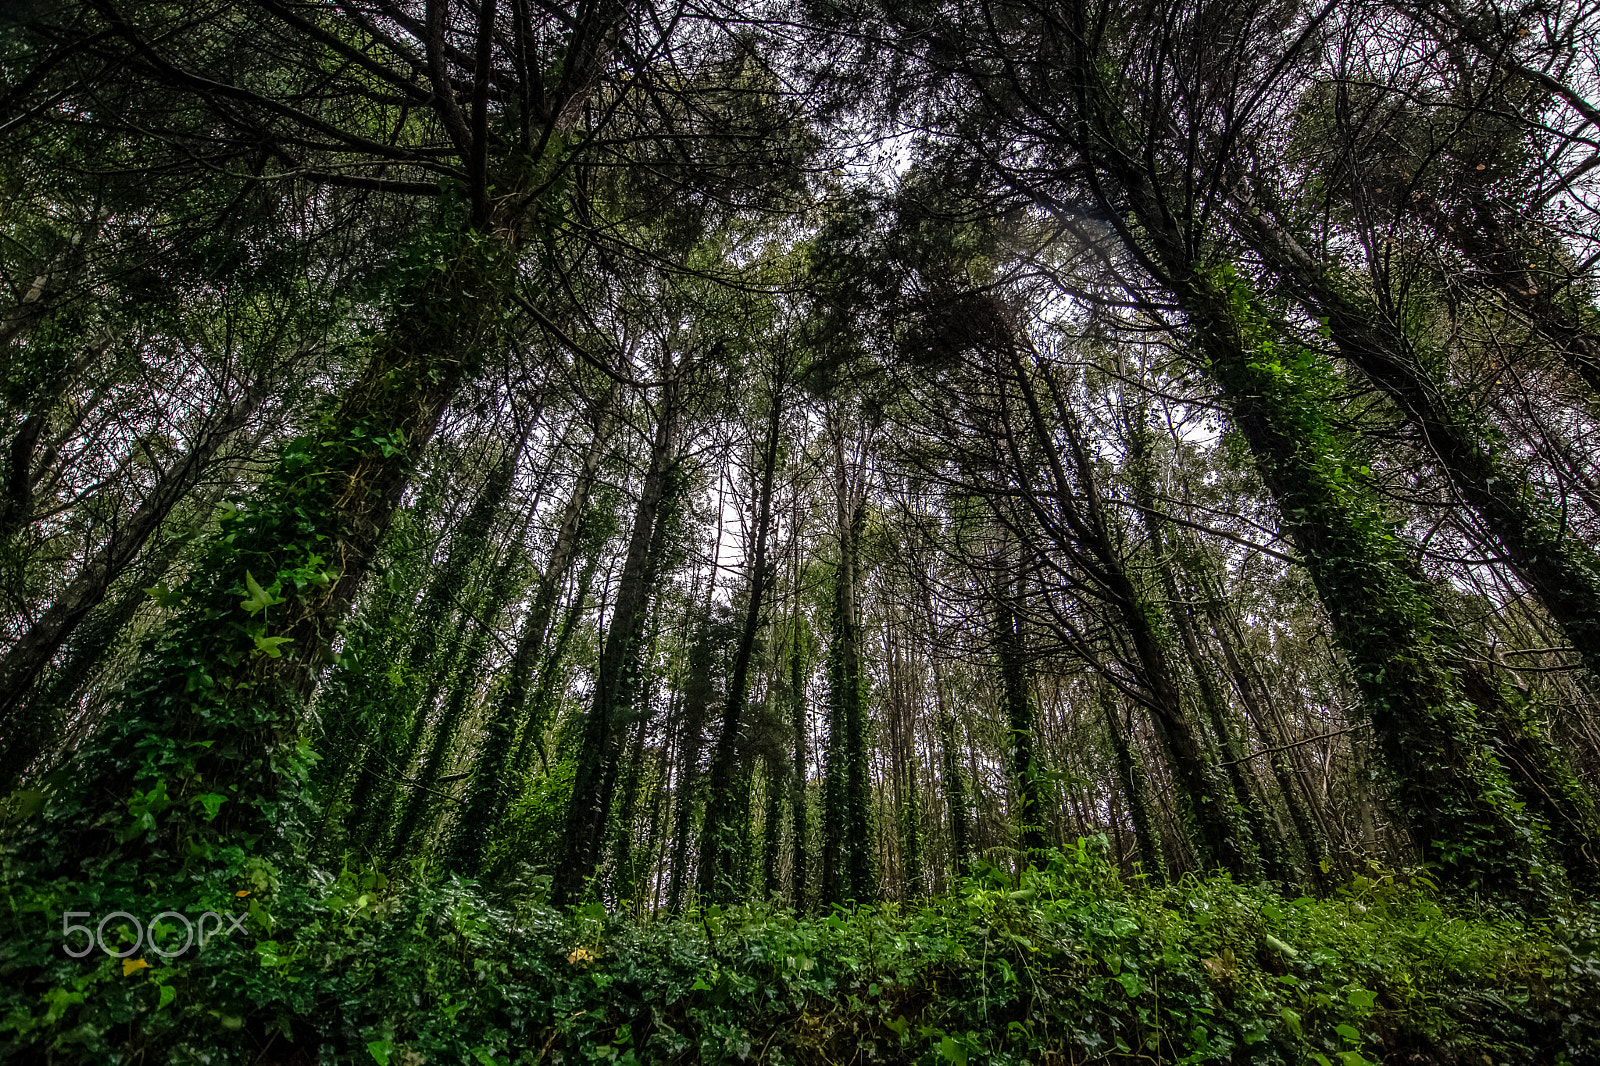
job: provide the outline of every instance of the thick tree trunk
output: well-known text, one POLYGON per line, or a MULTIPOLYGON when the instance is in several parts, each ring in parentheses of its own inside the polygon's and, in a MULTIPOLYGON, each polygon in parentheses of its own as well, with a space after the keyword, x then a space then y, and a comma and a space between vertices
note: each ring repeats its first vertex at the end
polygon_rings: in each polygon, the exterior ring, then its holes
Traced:
POLYGON ((1562 626, 1593 677, 1600 680, 1600 556, 1567 530, 1563 517, 1519 473, 1509 467, 1480 416, 1454 397, 1396 323, 1369 300, 1345 291, 1291 236, 1256 213, 1251 227, 1262 249, 1283 272, 1289 287, 1312 311, 1326 319, 1339 353, 1387 394, 1414 425, 1461 499, 1480 515, 1519 577, 1535 591, 1552 617, 1562 626))
MULTIPOLYGON (((1243 283, 1200 270, 1188 262, 1174 235, 1162 234, 1156 242, 1174 278, 1177 294, 1235 423, 1251 447, 1259 470, 1330 614, 1333 627, 1353 671, 1423 854, 1454 887, 1501 895, 1541 897, 1548 891, 1539 830, 1515 803, 1505 768, 1486 744, 1485 734, 1457 676, 1463 663, 1457 637, 1440 623, 1436 610, 1410 575, 1410 563, 1346 460, 1305 376, 1312 368, 1309 354, 1282 350, 1243 283)), ((1154 213, 1143 213, 1147 228, 1158 224, 1154 213)))
POLYGON ((468 228, 440 237, 434 261, 417 266, 396 293, 387 328, 367 343, 372 351, 360 378, 314 431, 290 443, 251 505, 232 521, 188 586, 187 604, 176 626, 136 671, 102 734, 77 754, 87 771, 80 786, 55 797, 49 814, 75 827, 63 854, 69 863, 118 844, 110 827, 84 818, 84 811, 122 811, 131 789, 147 790, 161 780, 180 781, 175 813, 162 822, 161 843, 145 841, 139 851, 182 860, 197 842, 246 832, 273 842, 302 832, 311 800, 300 785, 293 740, 340 623, 400 502, 412 469, 449 403, 498 328, 511 251, 503 239, 468 228), (194 797, 204 793, 230 796, 216 817, 205 816, 194 797), (169 747, 147 744, 152 733, 177 742, 169 747))

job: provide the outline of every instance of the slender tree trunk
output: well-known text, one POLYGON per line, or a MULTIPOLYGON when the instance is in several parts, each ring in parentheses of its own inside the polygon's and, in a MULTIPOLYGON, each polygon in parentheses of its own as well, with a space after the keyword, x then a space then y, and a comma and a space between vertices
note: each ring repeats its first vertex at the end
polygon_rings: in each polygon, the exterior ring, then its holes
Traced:
POLYGON ((33 488, 43 472, 36 467, 38 444, 61 398, 90 364, 108 349, 113 338, 110 333, 104 333, 86 346, 58 377, 53 387, 37 400, 5 451, 4 481, 0 483, 0 543, 13 536, 28 524, 33 508, 33 488))
POLYGON ((496 619, 506 607, 514 593, 518 568, 514 549, 512 556, 499 565, 480 603, 481 617, 464 625, 471 633, 458 666, 447 679, 445 706, 426 756, 416 774, 414 786, 406 797, 402 813, 390 845, 391 862, 426 840, 433 827, 440 801, 439 779, 453 751, 459 745, 471 698, 476 695, 484 670, 496 619))
MULTIPOLYGON (((73 739, 63 733, 67 726, 66 713, 97 676, 101 666, 150 597, 149 588, 161 585, 185 548, 190 545, 235 481, 240 468, 237 459, 218 479, 212 489, 199 498, 181 533, 165 529, 159 545, 140 556, 121 579, 122 590, 109 605, 104 602, 80 622, 64 645, 65 653, 60 664, 39 676, 15 714, 18 723, 35 722, 42 726, 42 736, 58 738, 57 750, 70 749, 73 739)), ((74 731, 80 738, 90 724, 79 724, 74 731)), ((48 759, 49 745, 41 745, 40 758, 48 759)), ((0 792, 8 787, 0 781, 0 792)))
POLYGON ((779 872, 779 859, 782 848, 782 812, 787 774, 781 759, 772 754, 764 762, 765 771, 763 781, 765 793, 763 820, 762 880, 764 898, 769 901, 778 897, 781 891, 779 872))
MULTIPOLYGON (((929 655, 929 665, 933 679, 938 718, 937 731, 940 747, 940 782, 945 801, 948 832, 950 872, 957 883, 969 873, 971 858, 968 800, 957 753, 956 724, 945 677, 937 655, 929 655)), ((923 607, 930 643, 935 639, 938 632, 931 590, 925 580, 923 586, 923 607)))
POLYGON ((545 654, 549 627, 562 586, 568 581, 583 544, 586 518, 593 523, 589 502, 610 437, 618 394, 614 386, 599 414, 596 429, 568 497, 553 548, 537 582, 534 600, 522 629, 503 686, 498 689, 490 706, 483 741, 454 836, 446 849, 446 863, 469 876, 479 870, 494 829, 498 827, 514 793, 514 781, 507 768, 522 766, 522 759, 513 760, 513 754, 526 749, 516 741, 520 726, 526 738, 542 729, 544 714, 540 699, 529 700, 529 685, 538 680, 543 660, 559 657, 545 654))
POLYGON ((1253 874, 1259 872, 1255 864, 1258 854, 1270 879, 1287 882, 1294 879, 1284 860, 1278 834, 1242 760, 1243 753, 1225 717, 1223 701, 1214 684, 1210 663, 1201 653, 1184 598, 1180 594, 1162 523, 1156 514, 1152 441, 1148 427, 1129 417, 1130 476, 1159 576, 1182 648, 1196 680, 1200 702, 1216 738, 1233 797, 1248 827, 1250 839, 1239 841, 1234 850, 1245 856, 1253 874))
POLYGON ((1164 884, 1169 878, 1159 830, 1156 825, 1143 765, 1136 756, 1120 723, 1114 694, 1110 685, 1102 681, 1097 685, 1098 699, 1112 744, 1114 763, 1134 827, 1135 837, 1143 862, 1144 872, 1155 884, 1164 884))
POLYGON ((699 764, 704 741, 704 727, 709 708, 714 658, 714 631, 708 621, 701 621, 691 650, 686 681, 682 730, 680 739, 674 793, 673 857, 670 866, 667 907, 668 913, 681 914, 684 904, 684 894, 690 883, 694 811, 698 800, 700 769, 699 764))
POLYGON ((1325 875, 1320 866, 1329 853, 1326 838, 1308 807, 1308 800, 1289 752, 1282 748, 1291 742, 1277 724, 1281 717, 1274 709, 1269 715, 1263 702, 1268 696, 1255 671, 1246 665, 1242 648, 1234 646, 1232 621, 1224 621, 1221 593, 1202 570, 1200 580, 1213 635, 1247 715, 1269 747, 1276 749, 1267 758, 1306 856, 1309 876, 1313 885, 1325 888, 1325 875))
POLYGON ((755 543, 748 574, 749 590, 741 629, 733 660, 720 731, 712 755, 707 784, 707 805, 701 835, 700 895, 711 902, 726 902, 738 886, 725 883, 731 864, 732 831, 737 812, 747 803, 750 783, 740 773, 743 718, 752 661, 768 584, 767 550, 771 521, 772 499, 780 440, 782 387, 779 383, 773 388, 761 458, 762 463, 754 522, 755 543))
POLYGON ((608 820, 618 752, 619 727, 624 724, 637 687, 640 652, 648 603, 653 588, 658 523, 664 521, 663 508, 676 467, 678 369, 669 368, 659 400, 659 412, 649 465, 634 518, 611 619, 598 669, 593 702, 584 724, 575 777, 552 900, 559 906, 581 899, 596 870, 608 820))
POLYGON ((995 598, 996 647, 1000 676, 1000 694, 1008 730, 1008 753, 1016 800, 1013 816, 1017 834, 1021 866, 1032 867, 1042 852, 1044 845, 1034 748, 1037 725, 1025 639, 1020 622, 1009 601, 1009 589, 995 598))
POLYGON ((630 750, 623 761, 622 772, 623 781, 612 845, 614 873, 613 884, 617 906, 619 911, 633 901, 638 881, 638 872, 636 868, 635 823, 638 797, 646 760, 645 742, 648 729, 648 718, 640 717, 633 726, 630 750))
MULTIPOLYGON (((1047 388, 1057 420, 1067 437, 1067 451, 1081 487, 1081 500, 1047 423, 1032 369, 1025 363, 1022 342, 1009 325, 1004 309, 991 303, 989 330, 1004 340, 1011 373, 1024 403, 1034 442, 1046 457, 1051 485, 1048 508, 1042 494, 1027 493, 1032 510, 1055 544, 1074 559, 1103 599, 1110 604, 1135 650, 1131 668, 1178 786, 1181 812, 1206 864, 1221 865, 1244 879, 1252 876, 1254 862, 1233 813, 1232 799, 1185 707, 1162 626, 1164 613, 1136 586, 1116 545, 1094 475, 1094 464, 1078 426, 1077 418, 1046 367, 1039 365, 1037 375, 1047 388)), ((1018 469, 1024 469, 1019 447, 1014 440, 1008 442, 1018 469)))

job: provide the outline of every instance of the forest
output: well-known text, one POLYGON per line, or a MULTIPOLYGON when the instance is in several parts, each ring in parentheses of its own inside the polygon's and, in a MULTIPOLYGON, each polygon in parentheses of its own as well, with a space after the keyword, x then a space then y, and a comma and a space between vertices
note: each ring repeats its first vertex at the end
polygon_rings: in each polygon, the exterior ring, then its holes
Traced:
POLYGON ((1577 0, 23 0, 0 15, 0 1060, 42 1064, 1111 1063, 1475 1066, 1600 1063, 1600 4, 1577 0))

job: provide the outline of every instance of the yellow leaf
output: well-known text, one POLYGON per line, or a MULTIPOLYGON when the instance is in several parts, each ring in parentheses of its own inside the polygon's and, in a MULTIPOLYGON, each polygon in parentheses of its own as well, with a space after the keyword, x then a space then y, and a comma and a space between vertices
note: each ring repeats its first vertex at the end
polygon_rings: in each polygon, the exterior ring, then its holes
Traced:
POLYGON ((250 890, 240 890, 235 893, 237 898, 242 898, 246 897, 250 894, 250 890))
POLYGON ((124 959, 122 966, 124 976, 128 976, 137 971, 144 968, 149 968, 149 964, 142 958, 140 959, 124 959))

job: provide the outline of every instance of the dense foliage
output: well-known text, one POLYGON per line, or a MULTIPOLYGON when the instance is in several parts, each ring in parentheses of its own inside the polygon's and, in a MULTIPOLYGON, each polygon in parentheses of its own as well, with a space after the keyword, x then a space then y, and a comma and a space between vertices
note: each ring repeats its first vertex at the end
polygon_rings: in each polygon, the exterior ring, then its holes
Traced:
POLYGON ((1600 119, 1594 10, 1576 3, 1249 0, 917 0, 698 5, 662 0, 88 0, 0 12, 0 1057, 39 1062, 962 1062, 1581 1063, 1600 1058, 1600 464, 1600 119))

